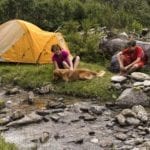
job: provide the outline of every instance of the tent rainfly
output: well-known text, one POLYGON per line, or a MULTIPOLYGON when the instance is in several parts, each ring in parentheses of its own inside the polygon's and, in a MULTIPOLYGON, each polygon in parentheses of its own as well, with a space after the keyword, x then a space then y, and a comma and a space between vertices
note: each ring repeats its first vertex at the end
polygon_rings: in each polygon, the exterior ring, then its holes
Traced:
POLYGON ((68 50, 69 53, 69 51, 67 45, 61 33, 58 33, 45 31, 33 24, 22 20, 11 20, 7 22, 0 25, 0 62, 8 62, 29 63, 37 63, 41 64, 52 63, 52 58, 51 60, 52 54, 50 50, 50 49, 53 44, 58 44, 64 49, 68 50))

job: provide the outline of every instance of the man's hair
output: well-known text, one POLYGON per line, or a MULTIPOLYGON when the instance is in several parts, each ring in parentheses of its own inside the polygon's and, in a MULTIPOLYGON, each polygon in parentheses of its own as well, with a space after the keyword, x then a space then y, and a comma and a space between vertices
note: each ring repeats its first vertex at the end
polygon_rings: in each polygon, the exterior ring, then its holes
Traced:
POLYGON ((132 40, 128 42, 127 45, 129 47, 134 47, 136 45, 136 41, 134 40, 132 40))
POLYGON ((53 45, 52 44, 51 51, 53 52, 57 50, 61 50, 61 47, 57 44, 53 45))

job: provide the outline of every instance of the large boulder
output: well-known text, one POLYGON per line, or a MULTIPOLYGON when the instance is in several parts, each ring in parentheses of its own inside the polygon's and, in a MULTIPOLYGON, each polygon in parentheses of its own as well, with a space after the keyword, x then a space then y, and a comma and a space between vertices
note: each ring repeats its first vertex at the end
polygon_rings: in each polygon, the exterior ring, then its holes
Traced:
POLYGON ((130 107, 135 105, 150 106, 150 98, 142 91, 144 90, 133 88, 127 88, 129 89, 125 89, 121 94, 115 103, 115 104, 120 106, 123 107, 130 107))
MULTIPOLYGON (((118 52, 125 48, 127 45, 128 40, 124 38, 112 38, 114 39, 105 37, 102 39, 101 40, 99 44, 99 48, 100 52, 101 53, 106 56, 111 57, 118 52)), ((137 45, 142 47, 148 57, 148 63, 150 66, 150 42, 148 42, 140 41, 136 40, 137 45)))
POLYGON ((116 53, 120 51, 126 47, 128 41, 124 39, 118 38, 113 39, 109 39, 105 37, 101 40, 101 41, 99 45, 100 53, 104 54, 106 56, 110 57, 116 53))

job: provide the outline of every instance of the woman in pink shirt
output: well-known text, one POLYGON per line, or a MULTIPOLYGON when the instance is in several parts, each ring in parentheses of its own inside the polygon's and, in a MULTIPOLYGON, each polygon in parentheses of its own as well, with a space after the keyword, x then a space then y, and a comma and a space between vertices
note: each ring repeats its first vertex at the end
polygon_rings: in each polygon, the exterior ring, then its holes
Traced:
POLYGON ((52 46, 51 50, 54 54, 52 58, 52 60, 54 64, 55 69, 68 69, 72 70, 77 68, 78 64, 79 64, 80 58, 81 57, 77 56, 72 59, 69 57, 69 54, 67 50, 63 50, 57 43, 56 45, 52 45, 52 46))

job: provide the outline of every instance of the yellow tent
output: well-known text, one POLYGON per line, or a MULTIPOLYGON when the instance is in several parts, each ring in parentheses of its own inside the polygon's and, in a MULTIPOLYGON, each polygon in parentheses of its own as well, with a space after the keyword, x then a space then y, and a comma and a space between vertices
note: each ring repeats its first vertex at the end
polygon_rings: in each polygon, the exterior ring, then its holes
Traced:
POLYGON ((61 33, 49 32, 43 30, 36 26, 31 23, 21 20, 12 20, 7 22, 0 25, 0 61, 3 62, 10 62, 31 63, 38 63, 42 64, 47 63, 51 63, 52 61, 51 56, 52 58, 52 54, 50 50, 50 49, 53 44, 58 44, 64 49, 68 50, 68 48, 61 33))

